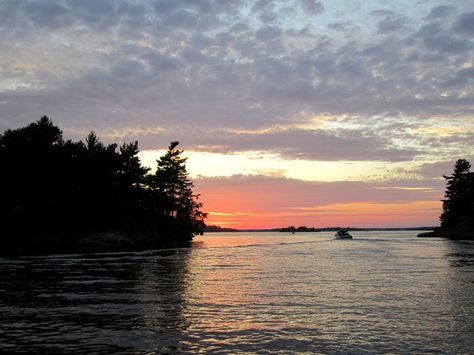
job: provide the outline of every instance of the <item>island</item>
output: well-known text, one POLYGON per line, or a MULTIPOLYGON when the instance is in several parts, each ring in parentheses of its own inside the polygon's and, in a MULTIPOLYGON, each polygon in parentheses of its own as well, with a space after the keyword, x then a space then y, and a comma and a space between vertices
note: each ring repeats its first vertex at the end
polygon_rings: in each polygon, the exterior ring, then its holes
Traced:
POLYGON ((433 231, 419 234, 418 237, 440 237, 453 239, 474 240, 474 173, 470 171, 471 165, 466 159, 458 159, 455 164, 453 173, 449 176, 443 176, 446 180, 446 186, 445 198, 442 200, 443 204, 443 211, 440 217, 440 226, 433 231))
POLYGON ((21 128, 7 130, 0 135, 0 213, 2 222, 0 226, 0 255, 7 255, 125 251, 152 249, 185 244, 190 242, 196 234, 203 234, 206 214, 200 210, 202 206, 193 190, 194 186, 186 170, 186 159, 178 148, 178 142, 172 142, 164 155, 159 158, 154 172, 142 166, 138 156, 138 142, 118 144, 103 144, 93 131, 83 141, 65 140, 62 132, 46 115, 38 121, 21 128))

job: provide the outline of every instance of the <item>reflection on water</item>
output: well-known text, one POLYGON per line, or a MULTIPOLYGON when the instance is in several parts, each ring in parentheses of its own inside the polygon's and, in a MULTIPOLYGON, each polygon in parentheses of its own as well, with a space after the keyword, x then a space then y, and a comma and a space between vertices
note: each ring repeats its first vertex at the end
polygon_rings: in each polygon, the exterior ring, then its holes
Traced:
POLYGON ((427 352, 468 353, 474 345, 473 333, 474 315, 474 243, 445 241, 437 239, 416 239, 416 233, 404 232, 376 233, 355 233, 353 240, 334 240, 329 233, 277 234, 217 234, 199 237, 194 248, 137 253, 11 258, 0 259, 0 315, 0 349, 7 351, 45 352, 158 353, 195 353, 199 351, 231 353, 268 351, 274 353, 327 352, 427 352))
POLYGON ((467 241, 448 241, 447 244, 450 251, 447 255, 450 265, 459 267, 468 266, 474 266, 474 243, 467 241))
POLYGON ((15 350, 24 349, 70 351, 78 349, 100 351, 107 350, 113 352, 122 349, 172 349, 176 347, 176 338, 172 337, 173 332, 178 333, 186 327, 186 319, 181 316, 184 300, 188 256, 192 250, 183 249, 149 253, 91 255, 87 256, 38 257, 1 260, 2 276, 0 281, 3 321, 0 347, 5 350, 15 350))

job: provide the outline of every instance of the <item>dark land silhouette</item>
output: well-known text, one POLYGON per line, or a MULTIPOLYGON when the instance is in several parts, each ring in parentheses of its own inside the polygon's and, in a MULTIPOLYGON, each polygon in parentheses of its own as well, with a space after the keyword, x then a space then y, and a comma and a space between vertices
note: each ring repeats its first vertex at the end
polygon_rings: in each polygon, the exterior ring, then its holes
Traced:
POLYGON ((1 219, 0 254, 30 254, 140 250, 179 245, 191 241, 194 235, 204 232, 206 213, 201 211, 202 205, 193 191, 193 186, 185 167, 186 159, 182 155, 182 150, 177 149, 178 142, 172 142, 164 155, 157 160, 157 168, 152 174, 149 169, 142 166, 138 157, 138 142, 104 145, 92 131, 84 141, 64 140, 61 130, 46 116, 22 128, 5 131, 0 137, 0 213, 1 219))
POLYGON ((474 172, 470 171, 471 165, 466 159, 459 159, 455 164, 453 173, 449 176, 443 176, 446 180, 446 184, 445 199, 442 200, 443 204, 443 211, 440 217, 441 226, 432 232, 424 233, 419 234, 419 237, 444 237, 452 239, 474 239, 474 172))
POLYGON ((297 226, 299 227, 292 226, 276 229, 276 231, 283 232, 299 233, 303 232, 335 232, 343 230, 346 231, 401 231, 424 230, 431 230, 435 227, 384 227, 354 227, 348 226, 342 227, 338 226, 322 227, 317 227, 297 226))
POLYGON ((239 229, 223 227, 215 225, 206 225, 204 233, 225 232, 272 232, 293 233, 297 233, 332 232, 336 232, 340 230, 351 231, 398 231, 420 231, 424 230, 427 231, 431 231, 436 227, 421 227, 417 226, 413 227, 366 227, 363 228, 359 227, 352 227, 348 226, 344 227, 323 227, 291 226, 279 228, 259 229, 239 229))

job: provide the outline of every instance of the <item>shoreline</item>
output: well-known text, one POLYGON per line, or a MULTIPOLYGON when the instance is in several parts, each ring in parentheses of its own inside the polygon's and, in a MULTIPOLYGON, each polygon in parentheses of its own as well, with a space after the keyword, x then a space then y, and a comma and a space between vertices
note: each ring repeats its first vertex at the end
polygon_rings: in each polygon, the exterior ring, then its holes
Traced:
POLYGON ((64 237, 46 237, 14 242, 6 242, 1 244, 2 249, 0 253, 0 257, 10 257, 33 256, 67 254, 85 254, 127 252, 136 252, 152 250, 176 248, 189 246, 192 241, 192 237, 183 238, 182 236, 174 235, 161 235, 158 237, 147 236, 143 234, 132 234, 116 230, 110 230, 108 231, 95 233, 86 235, 74 236, 65 235, 64 237))
MULTIPOLYGON (((430 232, 435 230, 440 227, 403 227, 399 228, 395 227, 379 228, 370 228, 348 227, 329 227, 319 228, 307 227, 307 229, 298 230, 297 227, 293 232, 300 233, 327 232, 335 232, 339 230, 356 231, 425 231, 430 232)), ((219 229, 205 230, 204 233, 221 233, 256 232, 279 232, 283 233, 292 231, 286 228, 253 229, 237 229, 225 228, 219 229)))

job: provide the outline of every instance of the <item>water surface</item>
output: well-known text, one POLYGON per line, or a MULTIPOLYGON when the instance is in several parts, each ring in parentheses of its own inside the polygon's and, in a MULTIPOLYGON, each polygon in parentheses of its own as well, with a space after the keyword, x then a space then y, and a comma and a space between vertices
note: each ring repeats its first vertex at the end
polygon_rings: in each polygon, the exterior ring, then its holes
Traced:
POLYGON ((416 232, 355 232, 353 240, 334 240, 331 233, 216 233, 197 238, 192 248, 133 253, 6 258, 0 258, 0 347, 3 351, 26 352, 177 353, 213 352, 230 353, 367 353, 378 352, 415 353, 419 352, 470 353, 474 347, 474 242, 416 238, 416 232))

